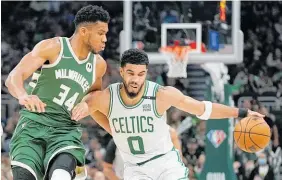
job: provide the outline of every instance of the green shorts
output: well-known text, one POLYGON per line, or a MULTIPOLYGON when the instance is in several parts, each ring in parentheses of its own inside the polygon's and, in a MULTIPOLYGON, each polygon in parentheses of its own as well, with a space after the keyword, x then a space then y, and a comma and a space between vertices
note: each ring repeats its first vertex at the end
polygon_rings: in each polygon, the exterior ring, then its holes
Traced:
POLYGON ((24 168, 28 170, 35 176, 37 180, 45 179, 44 175, 45 175, 48 170, 49 165, 51 160, 59 153, 66 152, 72 154, 77 160, 77 164, 80 166, 84 165, 85 157, 85 150, 82 142, 81 141, 82 130, 78 127, 51 127, 43 125, 23 116, 21 116, 18 123, 10 143, 10 150, 11 166, 19 166, 24 168))

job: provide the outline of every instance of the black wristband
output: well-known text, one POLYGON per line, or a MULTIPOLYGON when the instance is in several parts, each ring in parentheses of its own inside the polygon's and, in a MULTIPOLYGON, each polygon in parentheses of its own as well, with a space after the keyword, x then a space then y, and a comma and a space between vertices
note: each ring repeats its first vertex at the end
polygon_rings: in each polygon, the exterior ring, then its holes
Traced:
POLYGON ((248 113, 248 109, 243 108, 239 108, 239 110, 238 117, 242 118, 246 117, 248 113))

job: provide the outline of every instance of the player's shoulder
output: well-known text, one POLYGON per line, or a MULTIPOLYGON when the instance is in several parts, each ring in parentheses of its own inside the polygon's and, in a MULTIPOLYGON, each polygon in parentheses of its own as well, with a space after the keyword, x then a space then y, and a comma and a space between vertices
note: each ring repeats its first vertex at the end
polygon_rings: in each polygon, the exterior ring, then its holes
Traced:
POLYGON ((107 88, 109 88, 109 90, 113 91, 113 90, 121 87, 121 82, 118 82, 110 84, 107 88))
POLYGON ((52 50, 59 50, 59 52, 61 48, 60 37, 52 37, 54 38, 45 39, 40 41, 36 46, 40 47, 43 51, 45 49, 52 50))
POLYGON ((95 91, 94 94, 95 92, 95 97, 97 98, 102 102, 104 102, 108 100, 109 99, 110 99, 111 92, 110 88, 112 87, 109 86, 103 90, 99 91, 95 91))
POLYGON ((155 82, 148 80, 146 80, 146 82, 150 88, 154 88, 152 89, 157 90, 162 87, 163 87, 163 86, 155 82))
POLYGON ((43 56, 49 57, 56 56, 60 53, 61 47, 60 38, 58 37, 53 37, 55 38, 51 38, 42 40, 38 43, 36 45, 33 50, 33 53, 43 56))
POLYGON ((96 65, 97 75, 100 76, 98 75, 103 76, 105 73, 107 68, 107 64, 103 57, 101 55, 97 54, 96 55, 96 65))
POLYGON ((176 90, 175 89, 174 87, 170 86, 158 86, 157 89, 157 94, 158 96, 162 95, 160 96, 166 95, 172 91, 176 90))
POLYGON ((161 86, 159 87, 158 88, 156 94, 156 98, 162 101, 162 100, 166 101, 172 98, 175 98, 179 96, 176 96, 182 93, 177 89, 175 87, 169 86, 161 86))

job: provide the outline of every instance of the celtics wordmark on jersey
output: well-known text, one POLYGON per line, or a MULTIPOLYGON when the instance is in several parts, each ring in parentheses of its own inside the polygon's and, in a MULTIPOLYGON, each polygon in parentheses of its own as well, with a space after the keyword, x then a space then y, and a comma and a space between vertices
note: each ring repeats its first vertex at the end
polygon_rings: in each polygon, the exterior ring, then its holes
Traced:
POLYGON ((52 64, 44 64, 41 69, 33 73, 32 80, 29 84, 27 92, 31 95, 36 95, 46 104, 45 113, 39 113, 31 112, 26 109, 21 110, 21 114, 40 123, 50 126, 61 127, 59 126, 78 125, 76 122, 71 120, 71 111, 74 106, 79 103, 86 94, 88 90, 95 81, 95 64, 96 58, 93 53, 89 53, 85 60, 79 60, 72 50, 69 39, 64 37, 60 37, 61 49, 60 53, 56 61, 52 64))
POLYGON ((147 81, 146 80, 145 84, 145 90, 142 98, 136 105, 132 106, 127 106, 123 101, 120 94, 120 83, 113 84, 109 86, 110 94, 110 105, 108 117, 110 124, 111 129, 114 140, 125 162, 136 163, 143 162, 154 157, 155 156, 169 152, 173 146, 170 136, 169 131, 169 127, 166 122, 166 116, 160 116, 156 109, 156 93, 159 85, 153 82, 147 81))

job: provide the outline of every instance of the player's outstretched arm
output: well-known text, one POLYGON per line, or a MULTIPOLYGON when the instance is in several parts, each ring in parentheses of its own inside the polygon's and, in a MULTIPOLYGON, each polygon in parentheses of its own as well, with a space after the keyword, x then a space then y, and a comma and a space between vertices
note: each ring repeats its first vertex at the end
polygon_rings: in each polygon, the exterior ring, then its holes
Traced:
POLYGON ((82 101, 75 106, 72 111, 72 115, 71 119, 76 120, 76 121, 81 119, 89 115, 89 110, 87 105, 88 104, 86 103, 92 99, 94 95, 93 94, 95 91, 102 90, 102 79, 105 74, 107 67, 107 65, 105 61, 100 55, 96 55, 96 60, 95 77, 95 81, 90 88, 87 94, 82 100, 82 101))
POLYGON ((18 99, 20 104, 25 106, 29 110, 40 112, 44 112, 44 107, 46 106, 37 96, 33 95, 28 95, 24 88, 24 81, 29 77, 39 68, 44 64, 46 60, 49 60, 51 63, 55 61, 58 56, 60 52, 60 43, 57 37, 52 39, 49 39, 41 41, 35 46, 33 50, 24 56, 19 63, 10 73, 5 83, 5 84, 12 96, 18 99))
POLYGON ((199 118, 204 120, 211 119, 235 118, 238 117, 255 115, 254 116, 264 117, 262 114, 248 110, 244 111, 244 110, 232 107, 217 103, 212 103, 208 101, 199 101, 185 95, 177 89, 173 87, 167 86, 168 87, 163 87, 159 89, 157 96, 160 100, 160 102, 166 104, 168 107, 173 106, 179 109, 195 115, 199 118))

